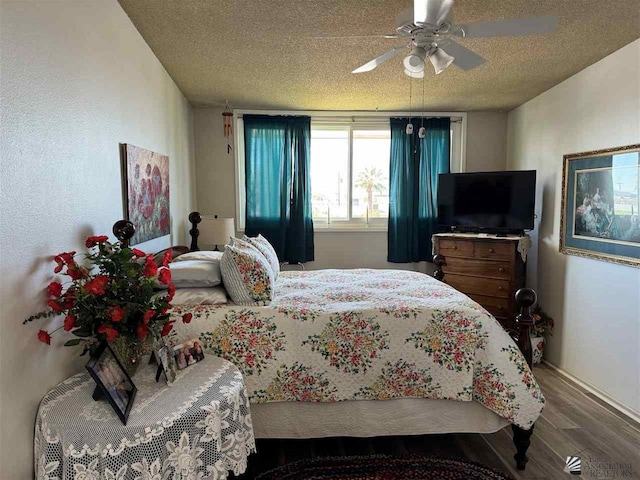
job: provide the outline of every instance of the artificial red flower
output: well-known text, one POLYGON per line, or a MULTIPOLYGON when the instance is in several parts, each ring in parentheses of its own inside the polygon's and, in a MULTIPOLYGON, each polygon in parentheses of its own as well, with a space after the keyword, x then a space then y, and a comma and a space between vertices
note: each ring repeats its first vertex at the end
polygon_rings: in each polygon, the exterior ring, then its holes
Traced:
POLYGON ((60 256, 56 256, 55 255, 54 260, 57 264, 57 265, 54 269, 54 273, 59 273, 62 271, 64 264, 60 256))
POLYGON ((74 251, 70 252, 64 252, 55 256, 54 255, 54 260, 57 264, 54 270, 54 273, 60 273, 62 270, 65 264, 75 263, 73 256, 77 253, 74 251))
POLYGON ((66 264, 74 263, 75 262, 73 257, 75 256, 76 252, 77 251, 73 251, 69 252, 64 252, 58 255, 66 264))
POLYGON ((194 315, 190 312, 189 312, 182 316, 183 323, 188 324, 192 320, 193 316, 194 315))
POLYGON ((110 316, 112 321, 115 322, 119 322, 124 318, 125 314, 125 312, 123 308, 119 306, 115 306, 108 310, 109 317, 110 316))
POLYGON ((67 270, 66 274, 70 276, 73 280, 77 280, 87 276, 87 270, 80 266, 74 261, 67 264, 67 270))
POLYGON ((153 255, 148 255, 146 258, 145 263, 145 267, 143 272, 145 276, 149 278, 152 277, 156 276, 158 272, 158 266, 154 263, 153 259, 153 255))
POLYGON ((98 328, 98 333, 101 333, 106 335, 107 341, 111 342, 116 339, 118 335, 118 331, 114 329, 111 326, 104 324, 99 327, 98 328))
POLYGON ((165 336, 169 334, 173 328, 173 324, 175 321, 176 320, 171 320, 169 321, 168 321, 164 324, 161 332, 161 336, 165 336))
POLYGON ((171 273, 169 269, 167 268, 162 268, 160 271, 158 278, 159 282, 163 284, 167 285, 170 283, 171 279, 171 273))
POLYGON ((153 318, 155 316, 156 312, 152 310, 147 310, 143 316, 143 321, 145 325, 148 324, 152 317, 153 318))
POLYGON ((71 286, 66 292, 63 299, 61 297, 61 302, 60 304, 63 308, 68 310, 68 309, 72 308, 75 304, 75 302, 77 290, 74 286, 71 286))
POLYGON ((103 275, 99 275, 94 278, 85 284, 83 288, 86 292, 91 293, 97 295, 104 295, 106 290, 109 279, 108 277, 103 275))
POLYGON ((71 315, 67 315, 65 318, 64 323, 64 329, 65 331, 69 331, 75 327, 76 323, 76 318, 71 315))
POLYGON ((48 305, 53 311, 58 313, 63 311, 64 310, 64 306, 55 300, 52 299, 47 302, 48 305))
POLYGON ((149 329, 146 324, 142 323, 138 325, 137 330, 137 335, 140 340, 144 340, 147 336, 149 332, 149 329))
POLYGON ((175 293, 175 289, 176 291, 175 285, 172 283, 170 283, 168 287, 168 294, 166 298, 165 298, 167 302, 171 302, 173 300, 175 293))
POLYGON ((87 239, 85 244, 87 248, 91 248, 98 244, 99 243, 103 243, 107 241, 108 240, 108 236, 104 235, 99 235, 101 236, 89 236, 87 239))
POLYGON ((48 285, 47 290, 49 295, 55 297, 60 297, 60 296, 62 292, 62 285, 58 282, 53 282, 48 285))
POLYGON ((162 264, 162 266, 167 267, 170 262, 171 262, 172 258, 172 249, 171 251, 170 249, 166 251, 163 257, 162 264))
POLYGON ((45 330, 40 330, 37 335, 39 340, 42 342, 47 344, 50 345, 51 337, 48 332, 44 331, 45 330))
POLYGON ((140 258, 145 257, 146 255, 146 253, 136 248, 133 248, 132 250, 132 254, 137 257, 140 258))

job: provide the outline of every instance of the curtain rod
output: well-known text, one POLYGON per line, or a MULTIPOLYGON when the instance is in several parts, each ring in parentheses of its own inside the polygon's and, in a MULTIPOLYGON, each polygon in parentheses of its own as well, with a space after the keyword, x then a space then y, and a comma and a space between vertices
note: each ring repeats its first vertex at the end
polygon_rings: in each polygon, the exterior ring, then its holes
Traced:
MULTIPOLYGON (((422 118, 426 119, 435 118, 450 118, 452 123, 462 123, 462 118, 456 116, 446 115, 442 115, 438 116, 430 115, 425 116, 414 113, 410 115, 406 114, 401 115, 395 114, 387 116, 376 116, 372 117, 360 116, 338 116, 334 117, 326 116, 321 116, 315 117, 312 115, 303 115, 306 116, 310 116, 315 123, 328 123, 345 122, 354 123, 367 121, 380 123, 388 118, 405 116, 411 118, 422 118)), ((270 116, 297 116, 290 114, 274 114, 270 116)), ((243 118, 244 114, 237 114, 235 118, 243 118)), ((262 115, 271 115, 269 114, 259 114, 262 115)))

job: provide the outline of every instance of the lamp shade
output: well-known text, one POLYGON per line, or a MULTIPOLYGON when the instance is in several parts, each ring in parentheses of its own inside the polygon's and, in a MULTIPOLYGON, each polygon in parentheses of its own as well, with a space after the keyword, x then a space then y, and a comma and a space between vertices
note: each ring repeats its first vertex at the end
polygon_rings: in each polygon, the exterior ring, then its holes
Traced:
POLYGON ((235 223, 233 218, 203 217, 198 227, 199 233, 199 240, 201 244, 216 245, 223 245, 229 243, 230 237, 235 236, 235 223))
POLYGON ((412 72, 406 69, 405 68, 404 73, 408 76, 409 76, 413 78, 423 78, 424 76, 424 69, 418 72, 412 72))
POLYGON ((425 61, 426 57, 426 51, 423 47, 419 47, 419 46, 412 49, 410 53, 405 57, 403 61, 405 70, 411 72, 416 73, 420 72, 424 70, 425 61))
POLYGON ((447 54, 445 51, 438 47, 431 54, 429 58, 435 70, 435 74, 439 74, 445 70, 455 59, 453 56, 447 54))

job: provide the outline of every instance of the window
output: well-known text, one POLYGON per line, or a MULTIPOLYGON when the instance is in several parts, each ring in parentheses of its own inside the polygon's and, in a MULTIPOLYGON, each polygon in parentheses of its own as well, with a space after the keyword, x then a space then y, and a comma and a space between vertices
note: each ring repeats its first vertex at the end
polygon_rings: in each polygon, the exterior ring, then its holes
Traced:
POLYGON ((330 225, 367 224, 373 226, 385 224, 389 208, 389 176, 390 134, 389 127, 383 124, 370 126, 346 125, 312 125, 311 136, 311 173, 312 207, 314 223, 330 225))
MULTIPOLYGON (((312 208, 314 225, 318 231, 365 229, 386 229, 389 207, 389 190, 390 136, 389 117, 409 117, 409 112, 369 112, 366 116, 359 112, 275 111, 243 110, 234 110, 235 125, 236 183, 236 223, 240 231, 244 230, 246 199, 243 114, 308 115, 312 117, 311 134, 311 172, 312 208)), ((452 118, 451 131, 451 172, 464 172, 466 113, 446 112, 424 112, 428 116, 441 116, 448 115, 452 118)))

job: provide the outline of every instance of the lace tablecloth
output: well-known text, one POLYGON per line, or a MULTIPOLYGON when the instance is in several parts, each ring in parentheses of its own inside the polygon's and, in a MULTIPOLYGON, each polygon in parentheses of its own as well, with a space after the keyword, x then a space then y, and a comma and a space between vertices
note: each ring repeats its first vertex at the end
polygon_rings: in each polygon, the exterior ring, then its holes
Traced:
POLYGON ((126 425, 121 422, 106 400, 93 401, 92 393, 96 385, 87 372, 78 374, 61 383, 42 399, 36 422, 34 447, 36 480, 166 480, 226 479, 230 470, 237 476, 246 470, 248 454, 256 451, 248 399, 241 373, 230 362, 208 355, 204 360, 179 372, 174 385, 168 386, 163 377, 155 383, 155 365, 144 366, 133 379, 138 391, 126 425))

